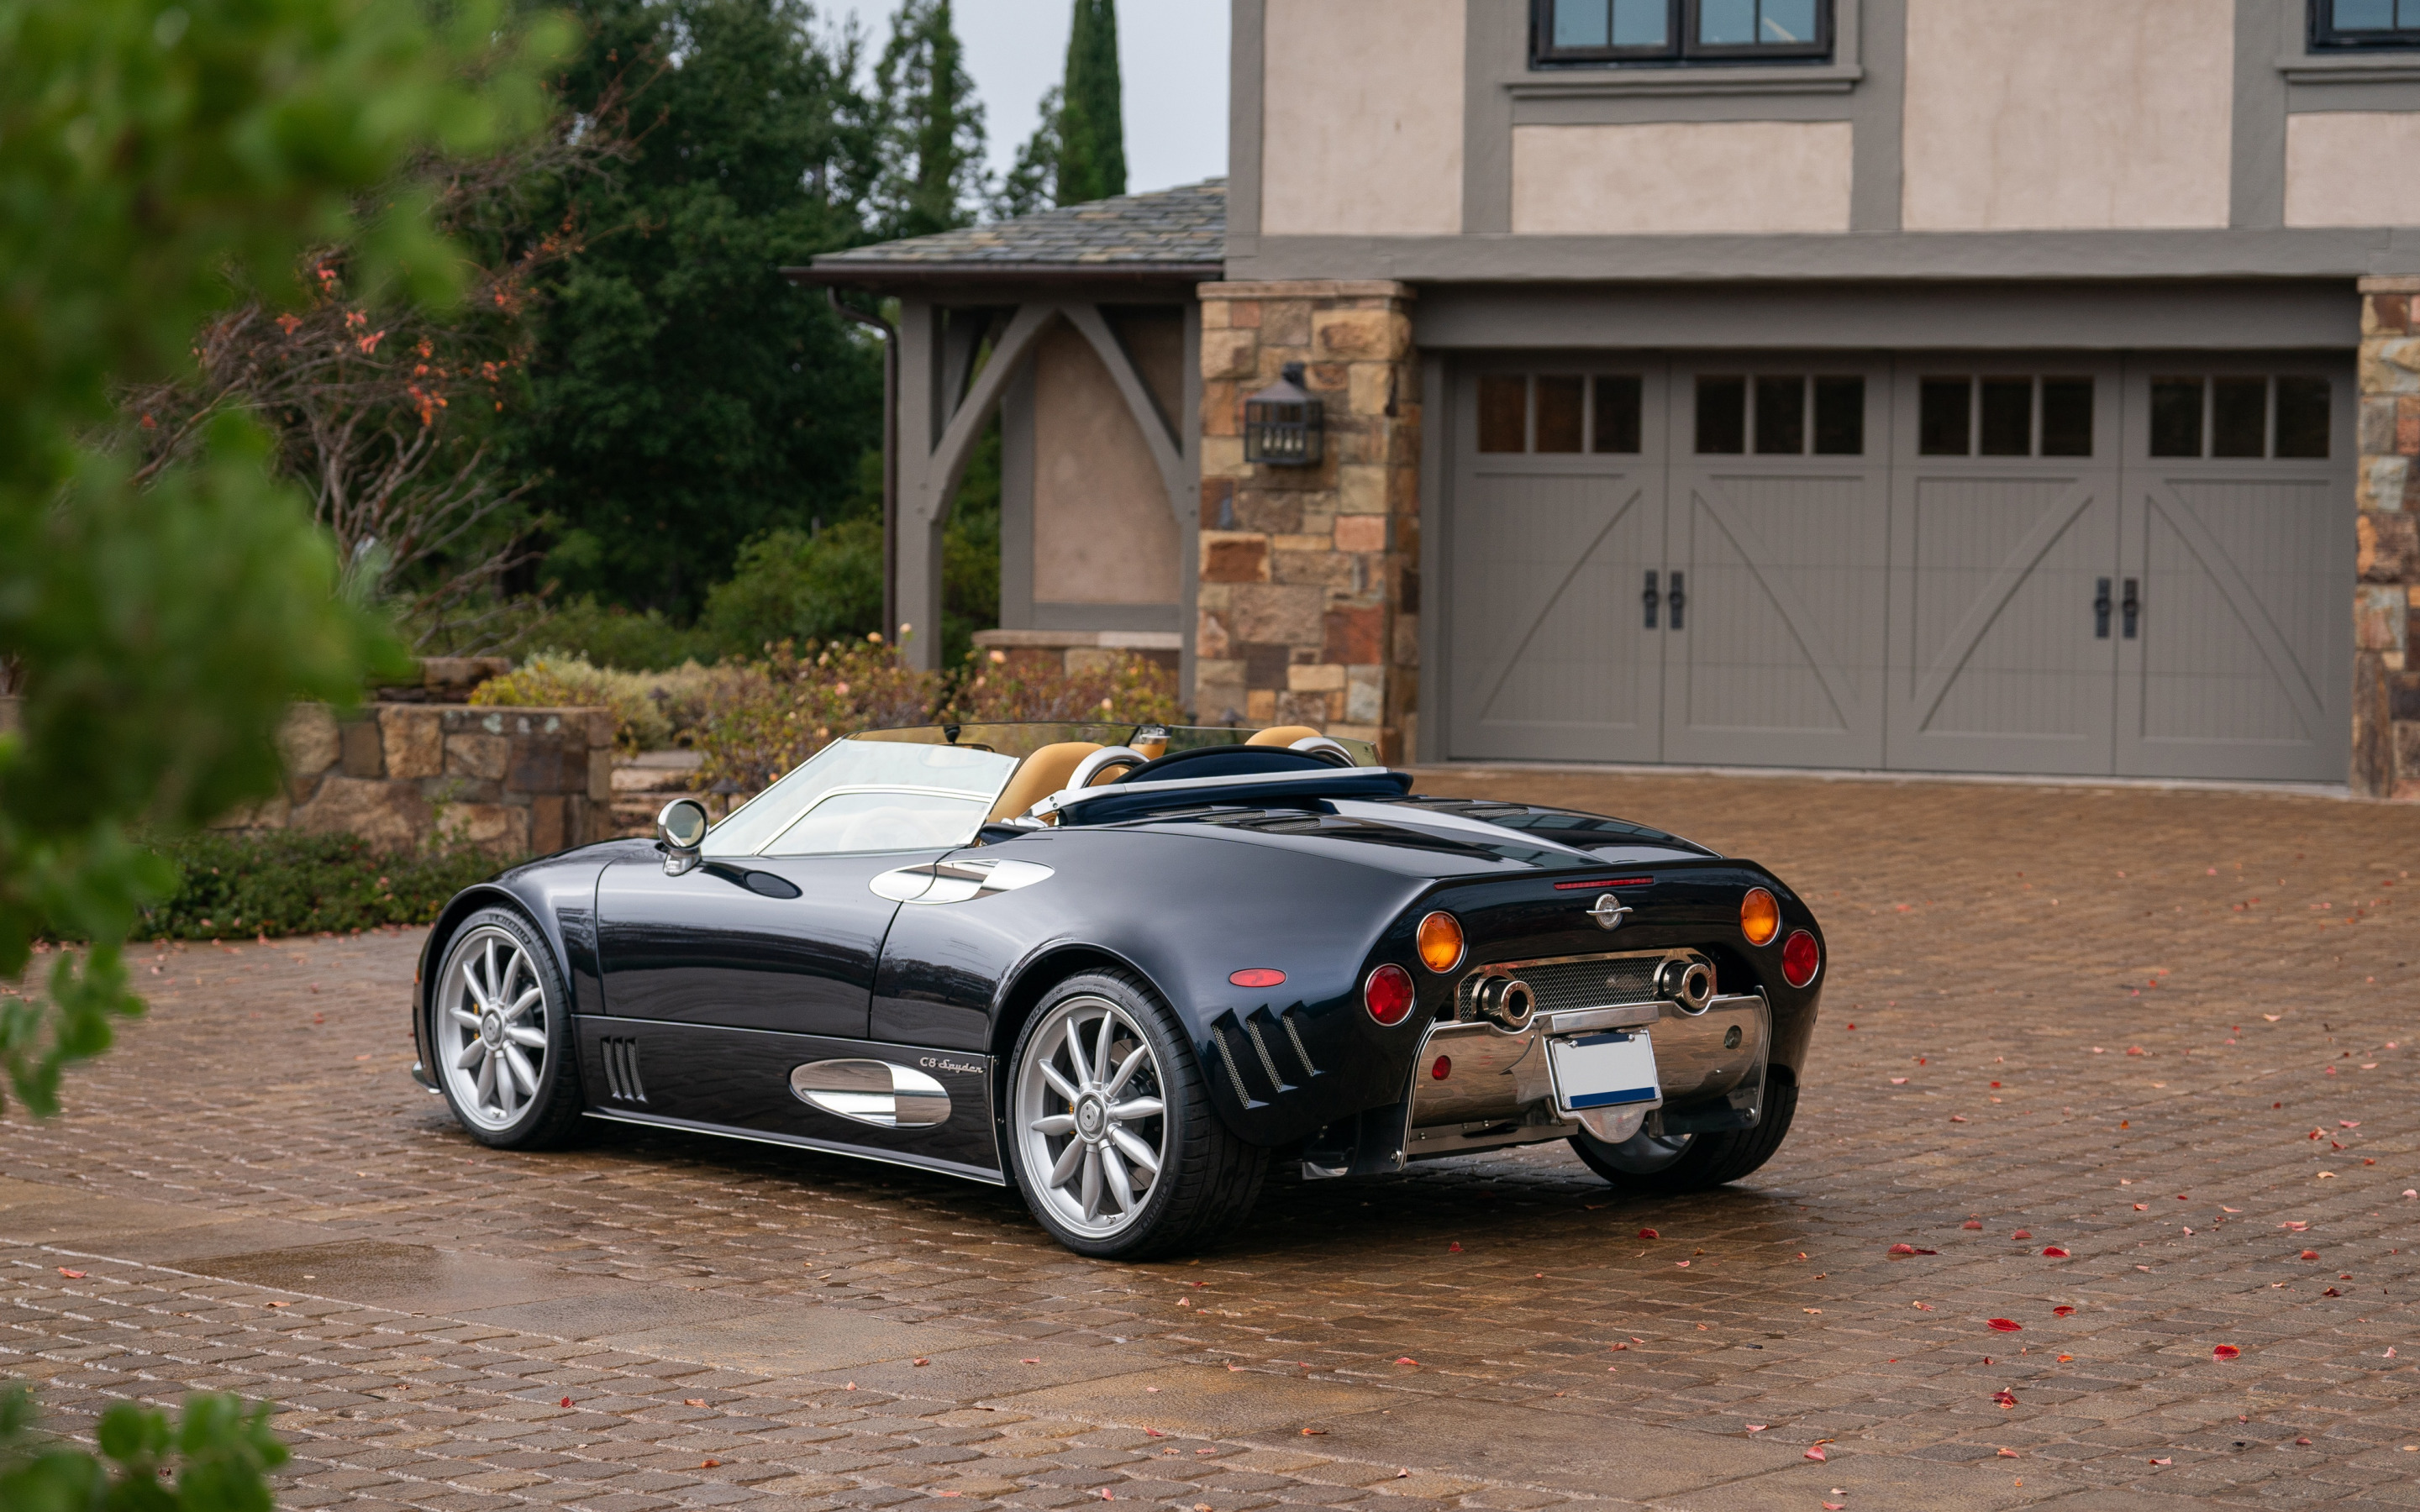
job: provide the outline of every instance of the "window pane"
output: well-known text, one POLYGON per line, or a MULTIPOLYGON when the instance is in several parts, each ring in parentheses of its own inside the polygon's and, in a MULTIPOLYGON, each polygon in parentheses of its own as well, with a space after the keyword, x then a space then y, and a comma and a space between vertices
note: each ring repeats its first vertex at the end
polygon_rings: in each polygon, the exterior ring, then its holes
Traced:
POLYGON ((2326 458, 2330 454, 2330 383, 2326 378, 2281 376, 2276 380, 2276 433, 2275 456, 2282 458, 2326 458))
POLYGON ((1607 44, 1608 0, 1556 0, 1553 8, 1552 45, 1557 48, 1598 48, 1607 44))
POLYGON ((909 792, 860 792, 835 795, 823 800, 764 850, 768 856, 796 856, 958 846, 967 843, 982 822, 990 805, 984 799, 909 792))
POLYGON ((2195 457, 2202 455, 2203 382, 2199 378, 2151 378, 2150 455, 2195 457))
POLYGON ((1621 47, 1662 47, 1668 45, 1669 0, 1613 0, 1612 24, 1613 45, 1621 47))
POLYGON ((1699 0, 1699 43, 1721 45, 1744 45, 1755 42, 1757 0, 1699 0))
POLYGON ((1926 455, 1969 455, 1969 409, 1971 383, 1967 378, 1929 378, 1922 380, 1920 391, 1919 454, 1926 455))
POLYGON ((1773 45, 1803 45, 1816 41, 1816 0, 1761 0, 1759 41, 1773 45))
POLYGON ((1540 376, 1536 380, 1536 431, 1534 450, 1539 453, 1576 454, 1582 450, 1582 422, 1585 379, 1575 376, 1540 376))
POLYGON ((2334 0, 2334 23, 2336 29, 2349 31, 2391 29, 2395 25, 2394 0, 2334 0))
POLYGON ((2090 456, 2093 450, 2093 380, 2089 378, 2046 378, 2042 379, 2041 401, 2041 456, 2090 456))
POLYGON ((1746 381, 1743 377, 1699 377, 1696 381, 1696 452, 1710 455, 1735 455, 1745 452, 1746 381))
POLYGON ((1520 375, 1484 375, 1479 382, 1479 450, 1483 453, 1520 453, 1527 450, 1527 378, 1520 375))
POLYGON ((2397 28, 2402 29, 2412 29, 2420 28, 2420 0, 2397 0, 2397 28))
POLYGON ((2267 380, 2263 378, 2221 378, 2213 380, 2212 404, 2212 455, 2220 457, 2258 457, 2266 455, 2267 380))
POLYGON ((1636 454, 1641 451, 1642 379, 1634 376, 1612 376, 1596 378, 1593 448, 1596 453, 1636 454))
POLYGON ((1761 455, 1804 455, 1806 448, 1806 378, 1801 376, 1760 377, 1755 380, 1756 401, 1755 450, 1761 455))
POLYGON ((1996 456, 2024 456, 2032 454, 2032 414, 2033 380, 2029 378, 1988 378, 1981 380, 1978 455, 1996 456))
POLYGON ((1813 451, 1818 455, 1854 455, 1863 454, 1863 430, 1865 382, 1862 377, 1818 377, 1814 381, 1815 435, 1813 451))

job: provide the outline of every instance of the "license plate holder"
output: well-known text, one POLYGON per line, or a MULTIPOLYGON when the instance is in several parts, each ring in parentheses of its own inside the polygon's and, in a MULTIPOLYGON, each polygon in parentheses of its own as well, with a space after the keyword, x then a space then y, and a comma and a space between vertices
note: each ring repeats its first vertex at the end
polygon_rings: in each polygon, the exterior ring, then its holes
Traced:
POLYGON ((1553 1072, 1558 1105, 1565 1114, 1613 1108, 1652 1108, 1660 1106, 1662 1099, 1651 1036, 1645 1027, 1608 1030, 1552 1038, 1548 1041, 1549 1063, 1553 1072))

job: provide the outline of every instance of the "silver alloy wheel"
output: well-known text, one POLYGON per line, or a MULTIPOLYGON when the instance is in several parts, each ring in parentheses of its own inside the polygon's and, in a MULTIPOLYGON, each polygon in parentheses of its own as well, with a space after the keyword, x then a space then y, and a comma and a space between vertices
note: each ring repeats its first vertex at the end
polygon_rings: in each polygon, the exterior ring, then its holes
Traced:
POLYGON ((432 1027, 437 1057, 454 1105, 464 1118, 483 1129, 499 1132, 515 1124, 535 1095, 548 1070, 550 1011, 540 978, 521 941, 495 925, 482 925, 465 933, 452 946, 438 982, 432 1027))
POLYGON ((1691 1146, 1697 1136, 1693 1134, 1652 1134, 1642 1131, 1627 1140, 1617 1143, 1592 1141, 1592 1148, 1598 1158, 1624 1174, 1644 1176, 1658 1173, 1677 1163, 1691 1146))
POLYGON ((1016 1070, 1012 1116, 1025 1171, 1040 1183, 1039 1197, 1062 1225, 1090 1239, 1118 1234, 1137 1220, 1150 1197, 1166 1155, 1167 1126, 1161 1070, 1141 1028, 1125 1009, 1105 997, 1086 995, 1054 1004, 1028 1041, 1029 1049, 1016 1070))

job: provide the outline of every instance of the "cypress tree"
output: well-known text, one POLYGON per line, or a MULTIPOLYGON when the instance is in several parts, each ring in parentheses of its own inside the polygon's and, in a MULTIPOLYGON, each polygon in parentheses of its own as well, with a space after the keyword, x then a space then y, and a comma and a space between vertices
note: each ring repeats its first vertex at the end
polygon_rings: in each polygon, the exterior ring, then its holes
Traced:
POLYGON ((1124 193, 1126 187, 1115 0, 1075 0, 1059 124, 1056 201, 1063 207, 1124 193))
POLYGON ((984 188, 985 114, 963 63, 962 46, 954 32, 950 0, 904 0, 892 21, 892 35, 876 67, 876 88, 887 119, 882 145, 883 173, 875 195, 879 233, 886 238, 925 235, 971 224, 984 188))

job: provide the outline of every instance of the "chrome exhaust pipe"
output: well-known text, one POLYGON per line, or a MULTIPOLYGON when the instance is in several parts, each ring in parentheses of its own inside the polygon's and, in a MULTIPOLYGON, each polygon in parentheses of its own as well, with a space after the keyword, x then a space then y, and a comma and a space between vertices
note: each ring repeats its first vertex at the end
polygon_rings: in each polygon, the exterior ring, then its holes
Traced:
POLYGON ((1715 978, 1712 965, 1704 960, 1677 958, 1666 962, 1657 973, 1656 988, 1660 995, 1671 1001, 1684 1012, 1694 1015, 1703 1013, 1715 995, 1715 978))
POLYGON ((1536 1011, 1535 995, 1527 983, 1512 977, 1490 977, 1480 983, 1476 996, 1476 1009, 1479 1015, 1505 1030, 1518 1032, 1528 1027, 1536 1011))

